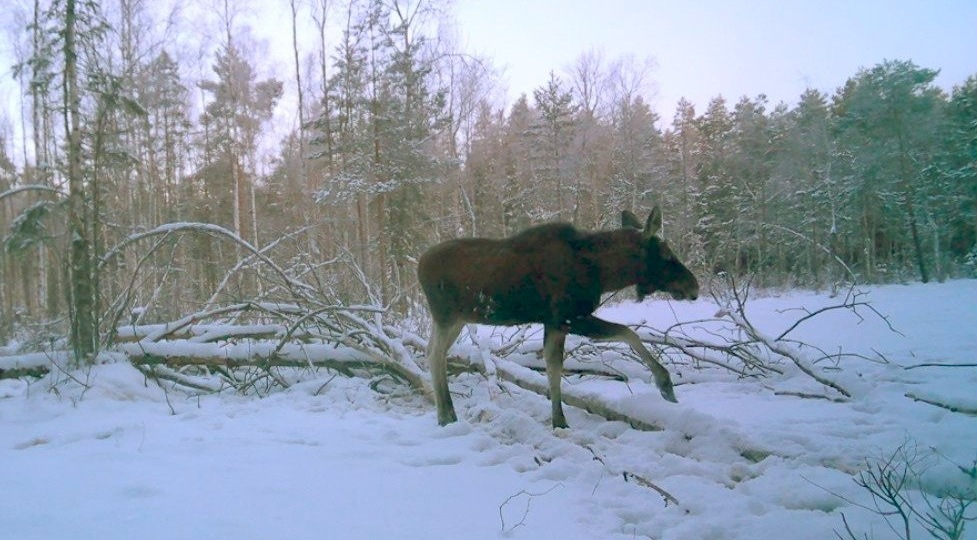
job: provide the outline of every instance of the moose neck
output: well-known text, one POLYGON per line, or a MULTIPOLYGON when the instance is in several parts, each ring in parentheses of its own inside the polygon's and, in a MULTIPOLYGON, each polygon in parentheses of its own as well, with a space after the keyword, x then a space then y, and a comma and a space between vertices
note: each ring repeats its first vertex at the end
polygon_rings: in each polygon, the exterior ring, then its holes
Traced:
POLYGON ((593 263, 598 270, 602 293, 616 291, 637 283, 641 266, 643 245, 641 232, 628 229, 618 230, 593 233, 587 238, 586 246, 582 255, 593 263))

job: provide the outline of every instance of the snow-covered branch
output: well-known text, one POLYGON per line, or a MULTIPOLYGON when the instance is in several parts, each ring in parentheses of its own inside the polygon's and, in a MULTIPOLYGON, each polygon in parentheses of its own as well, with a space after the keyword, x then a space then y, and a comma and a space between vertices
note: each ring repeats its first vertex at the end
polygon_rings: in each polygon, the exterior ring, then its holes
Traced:
POLYGON ((25 185, 9 189, 0 193, 0 201, 8 197, 27 191, 39 191, 47 193, 52 193, 63 198, 64 192, 50 186, 42 185, 25 185))
POLYGON ((195 222, 177 222, 165 224, 150 230, 130 235, 105 253, 99 261, 99 268, 103 267, 110 261, 117 256, 127 247, 144 239, 162 235, 169 235, 175 233, 194 233, 211 235, 227 239, 243 248, 258 260, 274 271, 282 280, 285 285, 295 296, 314 296, 316 292, 314 288, 307 284, 292 278, 276 263, 265 254, 266 249, 260 250, 234 232, 216 224, 195 222))
POLYGON ((138 365, 163 365, 176 369, 189 366, 229 369, 249 367, 328 368, 350 375, 355 371, 390 374, 418 390, 427 391, 427 374, 414 362, 414 355, 396 335, 391 335, 390 328, 374 318, 382 313, 381 309, 370 306, 328 306, 310 312, 293 304, 250 302, 230 305, 195 313, 165 324, 139 327, 131 326, 120 329, 117 348, 138 365), (228 324, 249 312, 277 320, 275 324, 228 324))

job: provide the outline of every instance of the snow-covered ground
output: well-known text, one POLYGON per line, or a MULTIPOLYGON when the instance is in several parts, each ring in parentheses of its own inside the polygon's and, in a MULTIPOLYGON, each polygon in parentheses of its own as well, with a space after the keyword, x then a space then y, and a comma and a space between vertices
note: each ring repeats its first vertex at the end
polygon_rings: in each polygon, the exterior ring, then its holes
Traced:
MULTIPOLYGON (((89 384, 88 390, 59 374, 29 384, 23 380, 0 380, 0 539, 199 539, 302 538, 629 539, 828 539, 843 531, 842 512, 856 533, 879 539, 897 537, 877 515, 856 505, 872 505, 869 495, 852 481, 867 461, 888 456, 907 440, 923 459, 923 484, 932 496, 950 488, 974 489, 976 481, 965 473, 977 464, 977 418, 907 398, 906 393, 972 410, 977 409, 977 367, 901 367, 929 363, 977 364, 977 279, 939 284, 873 287, 867 298, 903 335, 892 333, 880 318, 833 312, 816 317, 795 336, 825 348, 883 355, 890 365, 849 358, 828 374, 853 391, 854 398, 841 402, 785 394, 782 389, 836 396, 799 374, 777 381, 737 380, 733 376, 703 377, 672 367, 679 404, 666 403, 652 385, 568 377, 563 385, 601 392, 620 407, 664 426, 663 432, 643 432, 566 406, 570 430, 550 429, 548 403, 541 396, 473 374, 451 378, 460 422, 444 428, 436 426, 434 407, 419 396, 371 390, 363 380, 333 377, 328 371, 264 398, 227 394, 196 397, 159 388, 126 363, 111 363, 74 375, 89 384), (667 504, 650 483, 670 493, 680 504, 667 504)), ((657 326, 709 316, 717 310, 707 299, 691 303, 656 301, 605 307, 603 317, 622 322, 648 321, 657 326)), ((774 336, 797 317, 791 308, 816 308, 832 301, 822 295, 798 291, 751 301, 752 320, 774 336)), ((977 523, 972 522, 964 537, 977 539, 977 523)), ((928 537, 918 528, 913 538, 928 537)), ((457 347, 473 347, 462 338, 457 347)))

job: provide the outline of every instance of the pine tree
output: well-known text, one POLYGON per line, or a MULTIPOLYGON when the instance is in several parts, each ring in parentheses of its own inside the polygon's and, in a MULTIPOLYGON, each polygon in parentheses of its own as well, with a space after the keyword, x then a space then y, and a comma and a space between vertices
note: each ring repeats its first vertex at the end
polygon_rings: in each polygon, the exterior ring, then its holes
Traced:
POLYGON ((539 116, 537 124, 533 125, 535 161, 539 165, 534 172, 536 178, 544 188, 544 213, 541 220, 553 217, 563 220, 570 218, 573 196, 576 186, 573 171, 574 158, 571 154, 571 144, 574 135, 575 123, 574 119, 578 109, 571 91, 563 89, 563 83, 552 71, 547 84, 534 90, 534 97, 539 116))
POLYGON ((787 210, 779 224, 793 232, 782 239, 792 254, 790 263, 781 271, 791 273, 801 280, 811 280, 816 286, 835 265, 833 258, 837 254, 839 231, 847 223, 840 211, 843 197, 839 184, 832 173, 833 143, 829 132, 830 124, 827 96, 818 90, 808 89, 801 96, 795 109, 787 113, 783 143, 777 158, 775 175, 782 186, 787 210))
POLYGON ((931 164, 938 125, 941 99, 940 92, 932 83, 938 71, 921 68, 909 61, 887 61, 870 69, 862 70, 851 80, 836 100, 835 106, 841 140, 855 157, 853 174, 860 184, 858 189, 867 247, 872 253, 867 262, 878 258, 901 265, 911 259, 916 265, 921 281, 929 281, 927 258, 924 252, 920 220, 927 211, 928 201, 920 198, 924 169, 931 164))
POLYGON ((947 218, 946 243, 952 255, 969 266, 971 272, 977 272, 977 75, 972 75, 962 85, 955 87, 946 109, 946 120, 942 130, 942 144, 943 150, 938 168, 940 180, 936 187, 942 188, 944 214, 947 218))
POLYGON ((505 125, 503 137, 504 152, 503 174, 505 183, 502 194, 503 216, 503 229, 505 234, 511 234, 528 226, 536 220, 544 207, 544 192, 536 182, 533 162, 534 144, 533 128, 538 122, 538 113, 529 106, 527 97, 524 93, 516 101, 511 108, 505 125))
POLYGON ((730 171, 730 161, 733 120, 727 108, 725 99, 720 96, 711 100, 705 113, 697 119, 698 144, 693 151, 697 164, 695 175, 699 197, 695 231, 703 243, 705 263, 715 269, 734 271, 738 265, 735 256, 736 243, 734 237, 735 205, 733 199, 733 183, 730 171))
POLYGON ((250 198, 253 189, 254 161, 258 138, 263 124, 270 119, 283 90, 282 83, 274 78, 258 82, 253 68, 233 43, 227 43, 219 50, 213 70, 218 79, 201 81, 199 87, 212 95, 212 100, 206 105, 203 122, 207 128, 205 145, 208 164, 213 172, 204 174, 206 192, 216 206, 214 216, 209 219, 228 226, 243 238, 253 240, 257 232, 251 227, 250 198))
POLYGON ((695 227, 699 220, 701 193, 700 186, 697 180, 697 172, 700 168, 700 154, 697 150, 700 145, 698 127, 695 110, 691 102, 683 98, 678 102, 674 116, 670 126, 663 135, 665 170, 667 190, 671 200, 672 230, 669 234, 669 239, 678 252, 683 253, 688 264, 700 267, 704 265, 704 254, 701 239, 695 232, 695 227))
POLYGON ((731 221, 734 258, 740 271, 746 273, 758 273, 768 268, 772 261, 769 224, 773 222, 778 212, 776 191, 771 183, 771 170, 776 146, 769 119, 766 113, 766 97, 762 95, 754 99, 744 97, 739 100, 732 111, 732 133, 728 169, 730 185, 728 192, 732 206, 731 221))
POLYGON ((604 213, 609 216, 615 216, 622 209, 636 210, 651 206, 657 202, 671 208, 673 193, 665 193, 670 186, 664 180, 664 171, 661 157, 663 153, 661 135, 655 125, 658 117, 639 95, 632 98, 624 97, 613 105, 612 125, 613 141, 608 205, 604 213))

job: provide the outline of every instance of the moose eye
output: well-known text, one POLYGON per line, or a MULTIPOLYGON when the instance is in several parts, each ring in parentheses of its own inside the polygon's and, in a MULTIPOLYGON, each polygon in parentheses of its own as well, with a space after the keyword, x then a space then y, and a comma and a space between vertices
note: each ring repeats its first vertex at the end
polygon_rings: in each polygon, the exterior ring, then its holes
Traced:
POLYGON ((659 243, 660 255, 662 259, 668 261, 673 261, 677 259, 674 254, 667 245, 663 242, 659 243))

